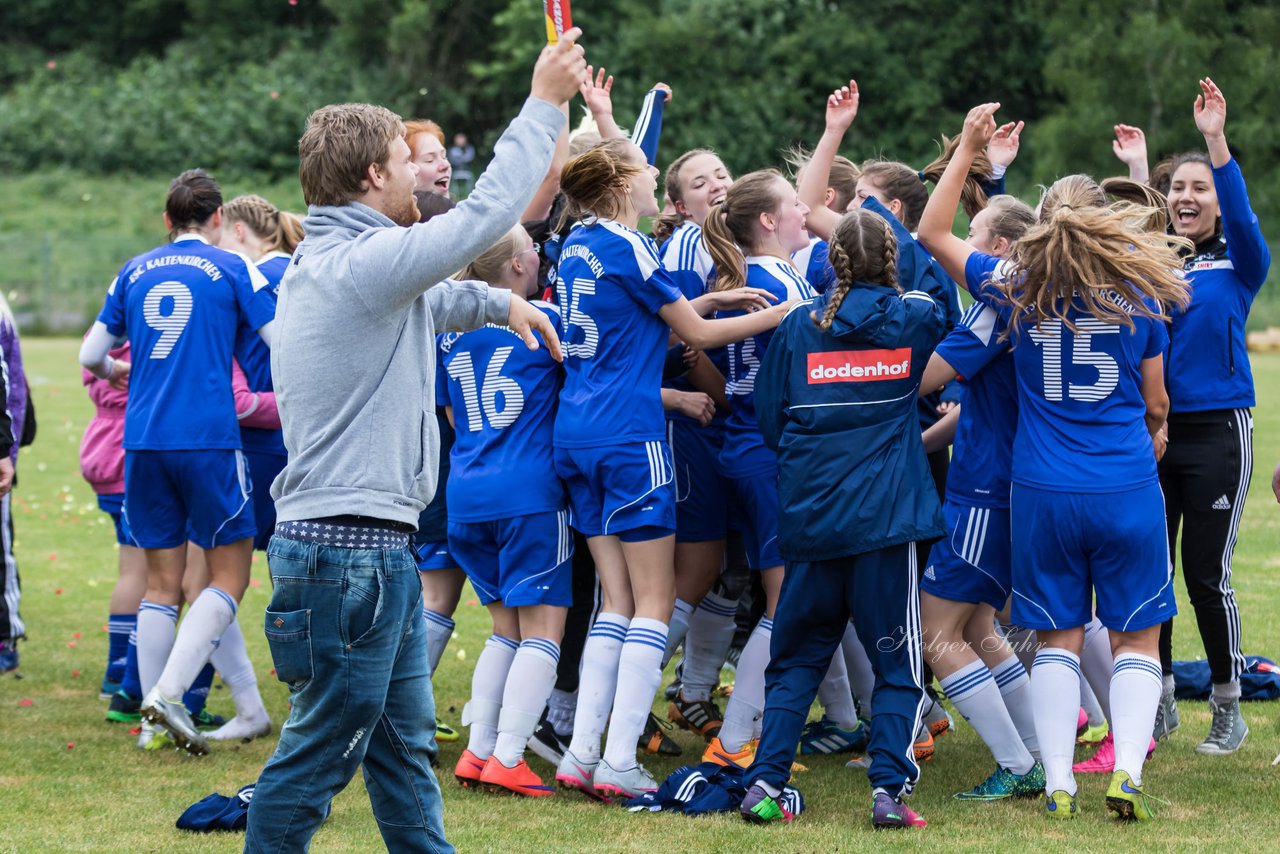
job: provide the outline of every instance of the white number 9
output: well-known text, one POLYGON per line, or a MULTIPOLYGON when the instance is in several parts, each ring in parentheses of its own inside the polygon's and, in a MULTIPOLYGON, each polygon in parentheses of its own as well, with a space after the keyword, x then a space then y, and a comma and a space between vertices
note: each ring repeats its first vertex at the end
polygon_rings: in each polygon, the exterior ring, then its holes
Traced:
POLYGON ((190 289, 181 282, 169 281, 160 283, 151 288, 144 299, 143 306, 144 319, 148 325, 162 333, 152 349, 149 358, 162 360, 168 357, 190 321, 194 302, 190 289), (172 308, 169 314, 161 314, 161 307, 166 296, 172 298, 172 308))

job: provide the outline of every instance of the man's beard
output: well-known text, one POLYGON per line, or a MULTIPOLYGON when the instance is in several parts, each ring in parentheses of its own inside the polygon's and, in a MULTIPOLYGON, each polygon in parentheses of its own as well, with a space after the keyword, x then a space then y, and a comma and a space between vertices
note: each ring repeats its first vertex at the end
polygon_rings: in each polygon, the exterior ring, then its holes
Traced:
POLYGON ((410 226, 419 222, 420 215, 415 198, 411 193, 407 199, 402 201, 394 208, 386 212, 387 216, 400 226, 410 226))

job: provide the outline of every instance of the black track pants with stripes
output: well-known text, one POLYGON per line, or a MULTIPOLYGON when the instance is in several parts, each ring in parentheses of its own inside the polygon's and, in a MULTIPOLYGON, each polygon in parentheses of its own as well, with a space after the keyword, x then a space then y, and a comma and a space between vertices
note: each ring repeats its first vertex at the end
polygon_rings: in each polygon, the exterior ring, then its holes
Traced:
MULTIPOLYGON (((1241 649, 1241 617, 1231 582, 1233 555, 1252 472, 1252 417, 1248 408, 1170 414, 1168 447, 1158 469, 1165 498, 1171 558, 1181 567, 1215 685, 1238 680, 1245 664, 1241 649)), ((1162 626, 1160 649, 1164 673, 1172 673, 1172 619, 1162 626)))

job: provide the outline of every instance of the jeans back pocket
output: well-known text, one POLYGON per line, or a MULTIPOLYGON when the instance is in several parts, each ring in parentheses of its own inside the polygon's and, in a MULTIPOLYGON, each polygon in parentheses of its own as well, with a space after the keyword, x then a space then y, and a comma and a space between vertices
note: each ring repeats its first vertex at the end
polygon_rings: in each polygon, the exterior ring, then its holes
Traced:
POLYGON ((310 609, 283 612, 273 611, 269 607, 265 613, 264 626, 277 678, 288 685, 292 693, 301 690, 313 677, 310 619, 312 613, 310 609))

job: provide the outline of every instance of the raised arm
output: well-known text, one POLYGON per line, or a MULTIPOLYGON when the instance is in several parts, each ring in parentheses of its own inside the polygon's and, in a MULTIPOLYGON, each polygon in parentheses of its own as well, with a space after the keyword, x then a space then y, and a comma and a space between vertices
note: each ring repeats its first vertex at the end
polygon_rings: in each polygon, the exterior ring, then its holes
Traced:
POLYGON ((851 79, 847 85, 833 91, 826 103, 826 123, 824 132, 802 172, 797 187, 797 196, 810 210, 806 218, 806 226, 811 233, 828 241, 841 215, 826 206, 826 194, 829 187, 830 171, 845 134, 856 117, 859 101, 857 82, 851 79))
POLYGON ((657 156, 663 121, 665 106, 672 96, 671 88, 667 84, 659 82, 646 94, 641 111, 633 127, 631 139, 644 153, 647 161, 650 165, 657 165, 657 156))
POLYGON ((984 149, 997 130, 994 114, 1000 105, 996 102, 973 107, 966 118, 959 146, 946 168, 927 204, 920 221, 918 235, 919 240, 949 275, 958 282, 965 281, 965 263, 974 250, 962 239, 952 233, 955 215, 970 167, 976 154, 984 149))
POLYGON ((521 222, 538 221, 548 219, 553 204, 560 187, 560 175, 569 158, 568 103, 561 105, 561 111, 566 121, 557 139, 551 162, 547 172, 529 204, 521 216, 521 222))
POLYGON ((608 75, 602 66, 597 72, 588 65, 586 77, 579 90, 595 121, 602 140, 625 137, 614 118, 611 97, 611 90, 614 81, 612 75, 608 75))
POLYGON ((1128 167, 1130 179, 1143 183, 1149 180, 1148 150, 1143 130, 1138 127, 1118 123, 1114 128, 1113 152, 1118 159, 1128 167))

